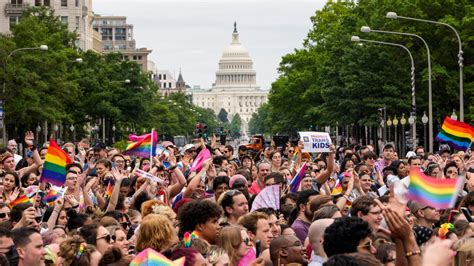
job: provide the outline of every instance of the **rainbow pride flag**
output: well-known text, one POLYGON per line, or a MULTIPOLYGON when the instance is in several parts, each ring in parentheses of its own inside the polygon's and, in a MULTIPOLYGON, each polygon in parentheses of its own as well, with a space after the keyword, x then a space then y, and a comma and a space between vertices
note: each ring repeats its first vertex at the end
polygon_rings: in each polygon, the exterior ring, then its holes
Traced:
POLYGON ((144 158, 148 158, 156 155, 156 148, 158 137, 157 132, 153 129, 151 133, 139 136, 133 135, 129 135, 130 142, 127 146, 123 154, 131 155, 144 158))
POLYGON ((305 175, 306 167, 306 162, 305 162, 297 173, 292 179, 290 182, 290 189, 292 193, 297 193, 299 186, 305 175))
POLYGON ((50 143, 45 159, 41 175, 40 182, 48 182, 52 184, 57 186, 61 186, 65 183, 66 171, 66 165, 72 163, 70 158, 57 144, 52 138, 50 143))
POLYGON ((44 196, 43 201, 44 202, 47 204, 52 203, 57 199, 63 195, 64 191, 62 188, 50 188, 47 194, 44 196))
POLYGON ((336 181, 335 185, 331 192, 331 195, 337 195, 341 194, 343 190, 342 187, 341 182, 339 178, 337 178, 336 181))
POLYGON ((18 204, 23 203, 33 203, 33 202, 27 195, 23 195, 19 197, 10 203, 11 208, 12 207, 18 204))
POLYGON ((411 167, 409 176, 410 178, 410 183, 408 190, 407 198, 411 200, 416 201, 437 209, 443 209, 452 208, 456 201, 457 192, 461 187, 463 182, 461 178, 455 179, 439 179, 426 176, 421 172, 419 168, 411 167))
POLYGON ((110 199, 111 196, 113 191, 113 185, 112 187, 111 182, 108 182, 108 183, 105 196, 108 199, 110 199))
POLYGON ((469 124, 452 119, 450 117, 446 116, 442 125, 441 130, 436 137, 436 140, 440 142, 446 142, 451 145, 455 149, 461 151, 466 151, 474 140, 474 127, 470 126, 469 124))
POLYGON ((147 248, 141 252, 131 261, 130 266, 145 266, 149 265, 158 266, 183 266, 185 262, 185 257, 182 257, 174 261, 170 260, 160 253, 150 248, 147 248))

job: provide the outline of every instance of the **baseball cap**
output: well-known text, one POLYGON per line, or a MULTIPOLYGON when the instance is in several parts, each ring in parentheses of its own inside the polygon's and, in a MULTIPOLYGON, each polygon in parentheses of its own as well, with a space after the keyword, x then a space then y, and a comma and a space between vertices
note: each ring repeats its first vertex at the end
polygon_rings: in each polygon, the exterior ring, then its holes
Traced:
POLYGON ((248 184, 247 179, 242 175, 238 174, 233 176, 230 178, 229 184, 230 188, 233 188, 234 183, 238 180, 242 180, 245 184, 246 185, 248 184))
POLYGON ((162 143, 162 147, 166 149, 166 148, 170 146, 175 147, 177 147, 170 141, 163 141, 162 143))
POLYGON ((181 148, 181 150, 180 154, 183 155, 184 155, 185 152, 189 150, 194 148, 195 149, 196 149, 194 145, 192 144, 189 144, 185 145, 185 146, 181 148))
POLYGON ((97 142, 94 147, 94 150, 99 150, 106 149, 106 144, 102 142, 97 142))
POLYGON ((411 212, 413 214, 416 216, 418 211, 424 209, 431 206, 424 204, 423 204, 419 202, 414 201, 410 201, 412 202, 408 205, 411 212))

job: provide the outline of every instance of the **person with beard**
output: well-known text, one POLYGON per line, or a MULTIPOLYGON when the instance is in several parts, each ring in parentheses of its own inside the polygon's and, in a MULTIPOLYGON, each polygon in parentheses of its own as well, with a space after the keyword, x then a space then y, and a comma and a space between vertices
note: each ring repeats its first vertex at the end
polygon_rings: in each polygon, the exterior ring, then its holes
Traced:
POLYGON ((280 236, 271 241, 270 247, 270 255, 272 263, 277 266, 282 265, 294 264, 301 265, 307 265, 307 259, 305 253, 305 249, 303 248, 303 244, 297 237, 293 236, 280 236))
POLYGON ((291 226, 295 232, 297 237, 299 238, 301 242, 304 242, 307 236, 308 232, 313 216, 313 214, 310 209, 309 202, 319 194, 316 190, 306 190, 298 192, 297 201, 297 206, 295 210, 297 213, 297 217, 291 226))

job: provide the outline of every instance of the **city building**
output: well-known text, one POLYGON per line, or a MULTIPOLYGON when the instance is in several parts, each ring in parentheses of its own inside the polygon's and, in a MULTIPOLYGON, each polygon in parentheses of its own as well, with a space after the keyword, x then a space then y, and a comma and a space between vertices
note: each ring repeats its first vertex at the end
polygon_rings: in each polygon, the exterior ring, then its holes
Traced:
POLYGON ((196 88, 191 90, 192 94, 192 103, 200 107, 213 109, 217 116, 221 109, 227 111, 230 121, 235 114, 239 114, 242 120, 242 132, 248 132, 248 124, 253 113, 255 113, 260 106, 267 101, 268 91, 261 90, 256 81, 256 72, 253 68, 253 62, 248 51, 240 42, 236 24, 234 22, 234 30, 232 34, 232 42, 224 50, 221 58, 219 61, 219 67, 216 73, 216 80, 211 89, 207 89, 196 88))
POLYGON ((30 7, 35 6, 46 6, 50 7, 54 10, 56 15, 60 17, 60 20, 68 25, 69 30, 77 33, 79 37, 77 45, 80 49, 85 50, 94 49, 95 39, 94 32, 92 28, 92 22, 94 18, 92 7, 92 0, 0 0, 0 8, 3 8, 4 12, 0 12, 0 33, 9 33, 10 31, 11 25, 18 23, 23 12, 30 7))
POLYGON ((161 95, 166 97, 172 93, 181 93, 188 94, 188 88, 189 88, 186 84, 182 75, 181 71, 180 69, 179 75, 177 81, 169 70, 157 70, 156 74, 155 75, 155 84, 157 84, 159 88, 159 91, 161 95))
MULTIPOLYGON (((118 52, 122 54, 124 60, 132 60, 138 63, 141 67, 143 71, 148 72, 148 55, 153 51, 146 48, 136 48, 136 42, 133 36, 133 24, 127 24, 127 16, 104 16, 96 15, 93 24, 93 29, 101 34, 102 42, 102 49, 104 53, 118 52)), ((150 69, 152 72, 154 69, 150 69)))

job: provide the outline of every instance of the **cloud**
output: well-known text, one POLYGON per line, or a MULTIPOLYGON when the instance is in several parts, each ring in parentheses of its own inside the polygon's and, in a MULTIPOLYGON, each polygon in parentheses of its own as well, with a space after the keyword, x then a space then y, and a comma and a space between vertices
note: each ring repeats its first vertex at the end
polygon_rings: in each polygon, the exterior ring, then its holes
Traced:
POLYGON ((272 82, 277 78, 277 67, 282 56, 302 46, 303 40, 312 26, 310 17, 314 15, 316 10, 321 9, 327 1, 301 0, 150 0, 101 0, 94 3, 94 12, 104 15, 123 15, 128 17, 127 22, 134 25, 134 37, 137 42, 137 47, 146 47, 153 50, 150 59, 155 62, 159 69, 168 69, 173 72, 181 68, 186 82, 190 85, 201 85, 201 87, 210 87, 215 80, 215 73, 223 50, 231 41, 234 21, 237 21, 241 43, 247 47, 254 62, 254 68, 257 72, 257 81, 262 88, 269 89, 272 82))

